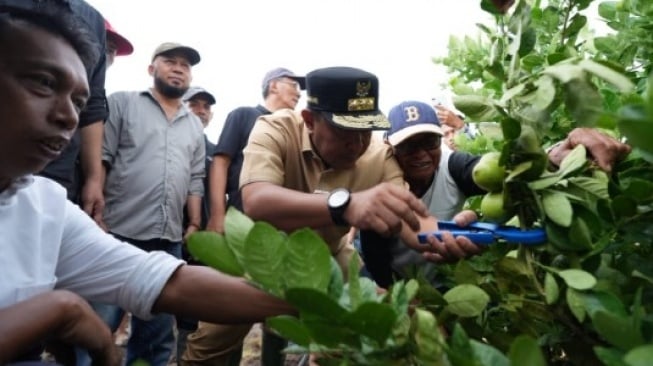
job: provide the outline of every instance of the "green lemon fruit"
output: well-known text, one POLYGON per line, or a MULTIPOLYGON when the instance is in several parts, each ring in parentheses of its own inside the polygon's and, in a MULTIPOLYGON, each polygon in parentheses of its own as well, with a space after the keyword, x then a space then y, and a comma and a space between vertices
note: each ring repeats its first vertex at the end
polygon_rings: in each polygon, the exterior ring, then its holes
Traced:
POLYGON ((486 194, 482 199, 480 206, 481 213, 486 220, 494 222, 501 223, 505 222, 510 216, 508 211, 504 207, 503 192, 492 192, 486 194))
POLYGON ((521 125, 521 133, 516 142, 516 147, 513 153, 517 155, 514 162, 521 163, 528 161, 532 162, 531 168, 522 173, 520 177, 525 180, 530 181, 539 178, 546 168, 548 161, 548 156, 542 147, 535 131, 530 125, 521 125))
POLYGON ((505 176, 505 168, 499 165, 500 153, 496 152, 490 152, 483 155, 476 165, 474 166, 472 174, 474 182, 480 187, 489 192, 497 192, 502 190, 505 176))

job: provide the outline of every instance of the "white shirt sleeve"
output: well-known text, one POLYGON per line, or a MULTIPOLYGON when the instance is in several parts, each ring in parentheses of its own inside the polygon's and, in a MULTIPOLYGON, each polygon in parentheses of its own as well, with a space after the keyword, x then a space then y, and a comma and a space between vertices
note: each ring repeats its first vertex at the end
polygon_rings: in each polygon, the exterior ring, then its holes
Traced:
POLYGON ((143 319, 147 319, 152 316, 151 311, 153 305, 170 277, 184 262, 164 252, 146 252, 130 244, 122 242, 101 230, 91 218, 71 202, 67 202, 63 214, 65 216, 60 256, 56 270, 57 282, 56 287, 70 290, 89 300, 115 304, 143 319))

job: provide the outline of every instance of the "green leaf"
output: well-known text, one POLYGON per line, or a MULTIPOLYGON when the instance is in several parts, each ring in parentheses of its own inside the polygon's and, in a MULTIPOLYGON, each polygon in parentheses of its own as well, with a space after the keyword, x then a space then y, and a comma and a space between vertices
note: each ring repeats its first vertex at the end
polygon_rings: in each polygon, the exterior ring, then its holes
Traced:
POLYGON ((562 176, 556 172, 552 173, 548 172, 545 172, 540 179, 534 180, 528 183, 528 187, 533 190, 541 190, 549 187, 554 185, 559 182, 562 178, 562 176))
POLYGON ((598 11, 599 15, 607 20, 613 20, 615 19, 616 11, 616 5, 617 1, 604 1, 600 3, 598 7, 598 11))
POLYGON ((390 335, 398 315, 388 304, 367 302, 362 304, 353 312, 347 315, 344 320, 344 324, 355 332, 375 340, 379 346, 383 346, 390 335))
POLYGON ((611 36, 605 36, 601 37, 596 37, 593 39, 593 43, 597 50, 603 53, 608 54, 612 54, 618 47, 618 42, 615 37, 611 36))
POLYGON ((323 240, 315 231, 305 228, 293 232, 288 238, 288 250, 283 263, 283 270, 280 274, 283 278, 287 288, 299 287, 312 288, 324 292, 326 292, 331 277, 330 273, 331 267, 330 261, 331 255, 330 250, 323 240))
POLYGON ((572 185, 574 185, 584 190, 601 199, 609 200, 608 187, 608 181, 600 179, 588 177, 569 177, 568 182, 572 185))
POLYGON ((346 345, 355 348, 360 348, 360 336, 347 327, 331 322, 324 318, 316 317, 311 317, 303 321, 313 341, 323 347, 330 348, 337 348, 346 345))
POLYGON ((637 212, 637 204, 635 200, 631 198, 624 195, 618 195, 612 199, 611 205, 614 213, 618 218, 625 218, 634 216, 637 212))
POLYGON ((588 72, 614 85, 620 92, 625 93, 632 92, 635 86, 629 78, 611 68, 594 61, 588 59, 584 59, 577 64, 588 72))
POLYGON ((544 224, 547 235, 548 240, 552 245, 560 250, 565 251, 577 251, 583 248, 577 247, 574 243, 569 240, 569 230, 565 228, 559 226, 548 220, 544 224))
POLYGON ((502 119, 501 123, 501 128, 503 136, 506 140, 510 140, 518 138, 521 132, 521 127, 519 121, 511 118, 507 118, 503 120, 502 119))
POLYGON ((605 291, 586 291, 578 294, 579 298, 581 299, 588 314, 593 317, 596 312, 601 311, 606 311, 613 314, 621 316, 626 316, 627 314, 625 307, 619 298, 613 293, 605 291))
POLYGON ((596 330, 603 338, 611 344, 625 351, 644 344, 645 342, 642 336, 640 329, 635 329, 633 319, 630 317, 626 317, 620 316, 603 311, 598 311, 593 318, 593 323, 596 330))
POLYGON ((587 162, 586 151, 585 147, 581 144, 579 144, 570 151, 561 162, 559 168, 559 173, 561 176, 565 176, 581 168, 587 162))
POLYGON ((558 63, 553 65, 546 68, 543 72, 544 75, 548 75, 559 81, 564 84, 568 83, 576 79, 580 79, 584 77, 584 71, 580 66, 569 63, 558 63))
POLYGON ((585 221, 580 217, 574 217, 572 220, 572 224, 569 231, 569 239, 572 245, 580 250, 588 250, 592 248, 592 242, 591 233, 585 221))
POLYGON ((646 281, 651 285, 653 285, 653 277, 647 275, 637 270, 633 271, 632 275, 634 278, 638 278, 642 279, 646 281))
POLYGON ((542 205, 547 216, 555 223, 563 227, 570 227, 571 223, 572 223, 573 211, 571 204, 567 198, 562 192, 548 190, 542 192, 542 205))
POLYGON ((396 309, 398 314, 406 314, 409 308, 409 304, 416 294, 418 290, 418 281, 412 279, 407 282, 399 281, 393 284, 390 289, 390 296, 392 305, 396 309))
POLYGON ((453 100, 455 107, 471 119, 481 121, 490 121, 495 119, 498 115, 498 113, 494 107, 492 101, 486 97, 474 95, 461 95, 453 98, 453 100))
POLYGON ((316 315, 336 325, 342 324, 344 319, 348 313, 346 309, 342 307, 333 299, 324 293, 315 289, 297 288, 289 288, 285 294, 285 298, 288 302, 296 307, 301 313, 312 314, 316 315))
POLYGON ((254 225, 254 222, 248 217, 241 212, 231 206, 230 206, 226 212, 225 221, 225 237, 229 246, 240 263, 244 263, 244 258, 243 260, 245 244, 247 236, 254 225))
POLYGON ((477 286, 466 284, 459 285, 451 289, 444 294, 444 298, 448 303, 447 308, 450 312, 461 317, 472 317, 480 315, 487 305, 490 299, 486 292, 477 286))
POLYGON ((344 282, 343 277, 342 270, 336 260, 331 255, 330 264, 330 279, 329 284, 327 290, 327 294, 332 298, 336 299, 340 298, 343 292, 344 282))
POLYGON ((445 342, 442 335, 439 330, 435 316, 429 311, 418 308, 416 308, 411 323, 411 334, 416 346, 416 353, 418 364, 433 365, 442 365, 444 355, 444 351, 442 346, 445 342))
POLYGON ((223 235, 209 231, 199 231, 190 235, 187 241, 187 247, 191 255, 203 263, 217 270, 230 275, 240 277, 244 275, 245 271, 228 245, 223 235))
POLYGON ((518 53, 519 57, 523 57, 529 54, 534 49, 536 42, 537 38, 537 34, 533 28, 526 28, 522 33, 518 53))
POLYGON ((533 165, 533 161, 529 160, 519 164, 515 166, 505 178, 505 182, 510 182, 512 181, 519 176, 530 170, 533 165))
POLYGON ((513 342, 510 347, 509 356, 512 365, 546 366, 547 364, 540 348, 536 340, 526 335, 519 335, 513 342))
POLYGON ((265 222, 256 222, 247 237, 244 250, 244 265, 247 269, 248 273, 252 280, 259 284, 265 289, 278 296, 282 296, 283 292, 283 279, 286 275, 284 272, 284 260, 287 250, 286 239, 276 228, 265 222))
POLYGON ((500 100, 499 103, 503 105, 514 97, 518 95, 523 92, 525 88, 525 84, 518 84, 515 86, 505 91, 500 100))
POLYGON ((454 329, 449 340, 449 347, 447 350, 447 354, 450 361, 453 366, 483 366, 475 357, 470 340, 464 329, 459 323, 455 323, 454 329))
POLYGON ((308 347, 311 341, 311 337, 308 330, 301 321, 294 317, 287 315, 277 316, 266 319, 266 325, 280 334, 282 337, 291 341, 302 347, 308 347))
POLYGON ((635 348, 631 350, 624 356, 624 360, 628 365, 633 366, 648 366, 651 364, 651 360, 653 360, 653 345, 648 345, 640 346, 635 348))
POLYGON ((616 349, 612 348, 598 347, 594 347, 594 351, 598 358, 604 365, 609 366, 628 366, 623 360, 624 353, 616 349))
POLYGON ((579 295, 579 292, 572 288, 568 288, 566 296, 567 304, 571 312, 581 324, 584 321, 586 314, 585 308, 582 299, 579 295))
POLYGON ((623 194, 633 199, 637 202, 642 203, 646 203, 653 199, 653 183, 649 181, 642 179, 634 178, 629 179, 629 180, 622 182, 622 186, 624 186, 623 194))
POLYGON ((625 105, 619 112, 619 116, 618 125, 620 130, 627 138, 630 145, 637 147, 649 153, 653 153, 653 119, 648 114, 644 106, 638 105, 625 105))
POLYGON ((359 262, 359 258, 356 254, 350 258, 348 273, 348 289, 351 309, 355 309, 359 306, 362 301, 361 286, 360 287, 359 274, 360 269, 359 262))
POLYGON ((568 24, 568 25, 564 32, 564 36, 568 38, 572 37, 577 35, 587 23, 587 19, 584 15, 576 14, 572 19, 570 24, 568 24))
POLYGON ((511 364, 509 359, 498 350, 490 345, 485 344, 472 339, 470 342, 474 353, 477 359, 480 360, 481 364, 487 366, 510 366, 511 364))
POLYGON ((603 101, 601 96, 594 84, 584 78, 582 79, 575 79, 568 82, 563 85, 565 105, 572 115, 575 122, 581 126, 594 126, 603 112, 602 108, 603 101))
POLYGON ((532 104, 536 109, 541 110, 546 110, 551 104, 555 99, 556 93, 556 89, 553 80, 549 75, 543 75, 534 82, 537 88, 536 92, 535 97, 532 102, 532 104))
POLYGON ((522 56, 521 62, 522 68, 527 69, 525 70, 531 71, 536 68, 541 67, 545 62, 544 58, 540 55, 531 53, 523 57, 522 56))
POLYGON ((566 283, 570 287, 577 290, 587 290, 593 288, 596 284, 596 278, 591 274, 585 271, 577 269, 568 269, 566 270, 562 270, 557 273, 566 283))
POLYGON ((544 285, 545 297, 546 303, 550 305, 554 303, 558 300, 559 296, 559 287, 556 281, 554 276, 550 273, 546 271, 544 285))

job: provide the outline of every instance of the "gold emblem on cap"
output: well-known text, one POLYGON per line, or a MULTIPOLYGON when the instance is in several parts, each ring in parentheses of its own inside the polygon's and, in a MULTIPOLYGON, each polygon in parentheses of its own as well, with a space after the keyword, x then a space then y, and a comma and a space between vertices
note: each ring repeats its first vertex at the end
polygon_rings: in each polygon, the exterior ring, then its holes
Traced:
POLYGON ((348 100, 348 104, 347 109, 352 112, 359 111, 366 111, 375 110, 374 106, 375 98, 371 97, 365 98, 353 98, 348 100))
POLYGON ((307 96, 307 102, 313 104, 318 104, 318 98, 315 96, 307 96))
POLYGON ((358 81, 356 85, 356 95, 359 97, 365 97, 369 95, 372 86, 372 82, 370 81, 358 81))

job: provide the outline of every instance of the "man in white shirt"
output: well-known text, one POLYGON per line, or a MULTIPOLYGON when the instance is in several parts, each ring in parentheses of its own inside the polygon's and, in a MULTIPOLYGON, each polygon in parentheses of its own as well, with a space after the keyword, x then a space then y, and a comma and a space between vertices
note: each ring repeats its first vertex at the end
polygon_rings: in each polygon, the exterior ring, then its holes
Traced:
POLYGON ((236 323, 259 321, 270 315, 291 312, 287 304, 271 297, 235 278, 223 275, 209 268, 188 266, 181 261, 161 252, 148 253, 119 241, 103 231, 79 208, 67 200, 64 188, 51 180, 33 175, 62 152, 75 130, 89 94, 87 72, 96 61, 99 50, 81 19, 71 14, 70 5, 79 1, 43 0, 37 2, 29 0, 10 7, 0 2, 0 156, 0 258, 0 365, 16 361, 31 350, 38 350, 39 342, 45 339, 56 339, 87 348, 99 364, 118 365, 120 356, 112 345, 111 334, 83 299, 115 303, 144 318, 163 312, 194 316, 207 321, 236 323))

